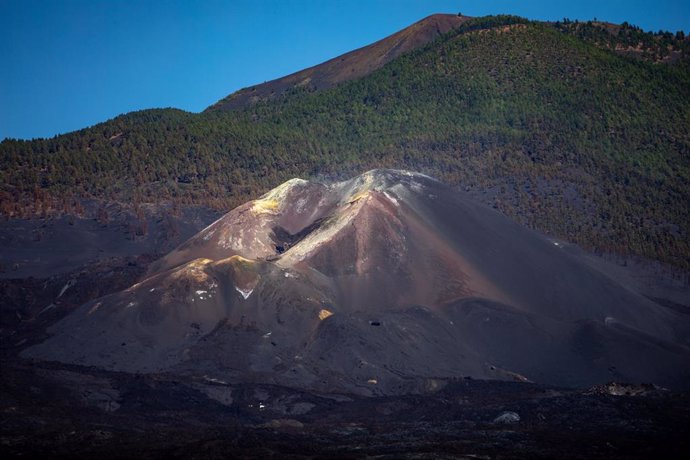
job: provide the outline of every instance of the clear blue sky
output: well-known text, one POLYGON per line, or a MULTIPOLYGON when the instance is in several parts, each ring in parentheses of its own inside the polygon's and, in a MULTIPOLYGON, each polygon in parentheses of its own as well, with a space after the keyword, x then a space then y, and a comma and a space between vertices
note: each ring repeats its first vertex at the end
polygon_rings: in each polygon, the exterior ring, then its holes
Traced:
POLYGON ((394 0, 272 1, 250 0, 215 1, 47 0, 0 0, 0 139, 7 137, 22 138, 47 137, 92 125, 128 111, 158 107, 174 107, 197 112, 237 89, 275 78, 321 62, 384 37, 430 14, 438 12, 457 13, 473 16, 506 13, 542 20, 556 20, 565 17, 584 20, 595 18, 618 23, 627 21, 648 30, 690 31, 690 0, 529 0, 507 1, 394 0))

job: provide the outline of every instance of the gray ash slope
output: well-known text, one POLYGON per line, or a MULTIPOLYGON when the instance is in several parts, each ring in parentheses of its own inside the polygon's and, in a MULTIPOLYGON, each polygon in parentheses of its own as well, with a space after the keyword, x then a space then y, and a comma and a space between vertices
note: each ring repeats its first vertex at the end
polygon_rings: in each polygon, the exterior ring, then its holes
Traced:
POLYGON ((256 200, 236 208, 154 264, 142 281, 123 291, 87 303, 52 327, 50 339, 25 351, 23 356, 130 372, 167 372, 232 382, 270 383, 326 392, 343 391, 365 394, 398 394, 434 386, 439 378, 470 376, 483 379, 513 379, 568 386, 587 386, 612 380, 655 383, 677 389, 690 386, 690 316, 658 304, 621 285, 592 268, 555 241, 524 228, 427 176, 402 171, 374 170, 346 182, 328 185, 293 179, 256 200))

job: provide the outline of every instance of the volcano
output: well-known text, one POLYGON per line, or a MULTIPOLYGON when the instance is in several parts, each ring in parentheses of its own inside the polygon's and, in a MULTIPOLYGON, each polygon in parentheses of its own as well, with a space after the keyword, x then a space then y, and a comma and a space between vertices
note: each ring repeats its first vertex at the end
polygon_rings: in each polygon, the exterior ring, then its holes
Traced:
POLYGON ((571 246, 529 230, 430 177, 406 171, 373 170, 345 182, 329 184, 294 179, 233 210, 153 264, 143 280, 125 290, 87 303, 51 327, 51 338, 22 352, 25 357, 134 373, 164 372, 228 382, 271 383, 322 392, 342 391, 363 394, 401 394, 435 386, 444 378, 460 377, 528 381, 580 388, 613 380, 654 383, 673 388, 687 388, 690 381, 690 322, 687 315, 656 303, 588 266, 571 246))

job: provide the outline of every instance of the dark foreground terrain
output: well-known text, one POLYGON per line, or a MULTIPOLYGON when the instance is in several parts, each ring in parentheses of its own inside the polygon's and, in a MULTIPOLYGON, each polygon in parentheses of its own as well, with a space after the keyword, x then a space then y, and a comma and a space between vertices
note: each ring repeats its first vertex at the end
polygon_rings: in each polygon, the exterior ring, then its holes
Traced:
POLYGON ((0 391, 1 430, 0 455, 7 457, 100 458, 226 458, 230 457, 333 458, 371 457, 392 458, 680 458, 688 454, 687 428, 690 422, 690 399, 687 394, 674 393, 649 386, 604 385, 587 390, 571 390, 535 384, 461 379, 446 381, 426 380, 426 393, 392 397, 363 397, 340 394, 312 394, 270 385, 232 385, 210 380, 185 380, 164 375, 135 376, 63 365, 35 364, 3 358, 0 391), (506 412, 518 413, 520 420, 511 422, 511 415, 495 420, 506 412))

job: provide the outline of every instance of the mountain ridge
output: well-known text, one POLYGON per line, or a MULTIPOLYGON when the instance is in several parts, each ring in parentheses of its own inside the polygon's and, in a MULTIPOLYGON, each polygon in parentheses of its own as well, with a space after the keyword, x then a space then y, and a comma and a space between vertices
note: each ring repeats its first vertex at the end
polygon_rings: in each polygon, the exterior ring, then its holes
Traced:
MULTIPOLYGON (((599 251, 640 255, 687 268, 690 264, 690 219, 687 214, 690 140, 687 133, 690 74, 682 62, 666 65, 626 57, 551 25, 512 17, 474 18, 431 44, 401 56, 369 75, 316 93, 300 88, 279 99, 261 103, 241 111, 214 111, 196 115, 172 110, 136 112, 70 135, 32 142, 5 141, 0 146, 2 169, 1 207, 3 214, 15 216, 73 212, 77 200, 88 197, 129 203, 135 208, 142 203, 172 200, 179 206, 203 204, 224 211, 238 205, 292 176, 345 176, 382 166, 419 170, 433 174, 449 184, 469 189, 482 201, 531 226, 599 251)), ((575 30, 584 33, 599 26, 580 23, 575 30)), ((634 29, 620 40, 637 40, 634 29)))

